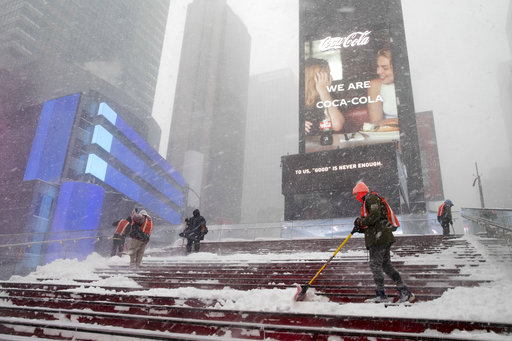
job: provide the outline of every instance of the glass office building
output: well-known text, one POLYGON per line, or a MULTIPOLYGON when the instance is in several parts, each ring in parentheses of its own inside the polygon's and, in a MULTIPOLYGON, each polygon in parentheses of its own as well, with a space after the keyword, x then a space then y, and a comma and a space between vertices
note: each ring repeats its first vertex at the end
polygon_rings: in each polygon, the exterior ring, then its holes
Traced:
POLYGON ((141 1, 137 0, 88 0, 84 1, 2 0, 0 4, 0 85, 0 114, 11 114, 20 108, 32 106, 67 94, 95 90, 126 107, 139 117, 147 120, 146 129, 151 130, 149 144, 157 148, 160 138, 160 129, 155 121, 150 122, 170 1, 166 0, 141 1))
POLYGON ((179 70, 177 81, 167 154, 167 160, 185 175, 190 188, 190 198, 189 212, 198 207, 210 223, 225 224, 241 223, 241 215, 246 137, 247 102, 249 78, 250 50, 250 35, 242 21, 224 0, 196 0, 188 5, 179 70))
POLYGON ((95 92, 72 94, 48 101, 23 113, 26 122, 19 126, 13 121, 6 131, 10 141, 2 150, 3 155, 18 155, 2 165, 2 189, 4 194, 3 221, 9 225, 11 241, 17 251, 10 255, 18 258, 16 271, 21 272, 59 258, 84 258, 92 252, 107 253, 112 242, 103 240, 102 236, 111 236, 113 232, 112 222, 129 215, 134 206, 144 207, 153 218, 157 226, 180 223, 184 201, 185 182, 182 176, 149 145, 146 137, 141 137, 129 123, 144 125, 137 118, 95 92))

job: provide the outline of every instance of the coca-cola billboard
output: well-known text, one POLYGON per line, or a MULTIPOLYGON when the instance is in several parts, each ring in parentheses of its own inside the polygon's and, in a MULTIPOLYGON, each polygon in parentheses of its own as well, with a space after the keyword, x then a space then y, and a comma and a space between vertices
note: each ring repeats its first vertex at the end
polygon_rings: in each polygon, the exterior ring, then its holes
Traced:
MULTIPOLYGON (((404 29, 400 0, 300 0, 300 74, 299 155, 321 153, 323 159, 330 157, 338 158, 342 155, 360 155, 361 150, 381 149, 380 145, 396 146, 397 161, 393 172, 384 172, 378 180, 401 188, 387 191, 396 195, 401 192, 401 198, 388 198, 396 202, 401 202, 404 211, 419 212, 425 209, 421 168, 404 29), (340 149, 346 151, 342 154, 336 152, 340 149)), ((345 188, 349 188, 354 180, 346 178, 345 188)), ((290 207, 290 202, 299 202, 288 197, 286 207, 290 207)), ((338 178, 337 184, 343 183, 344 179, 338 178)), ((330 190, 337 190, 334 185, 330 190)), ((322 193, 316 193, 320 198, 322 193)))
POLYGON ((337 24, 333 31, 306 34, 303 41, 301 99, 300 111, 301 150, 307 153, 399 141, 399 122, 395 80, 389 27, 385 24, 368 23, 363 30, 358 31, 351 27, 347 27, 347 34, 337 24), (321 135, 326 133, 320 128, 329 119, 332 127, 330 132, 333 142, 329 145, 322 144, 321 135))

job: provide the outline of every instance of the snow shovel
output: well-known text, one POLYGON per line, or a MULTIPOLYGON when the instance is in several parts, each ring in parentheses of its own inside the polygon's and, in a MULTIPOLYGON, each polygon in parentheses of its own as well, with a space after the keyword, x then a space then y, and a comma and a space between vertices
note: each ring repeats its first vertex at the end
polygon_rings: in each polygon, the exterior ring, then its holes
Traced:
POLYGON ((183 249, 185 240, 186 239, 185 234, 188 228, 188 223, 189 219, 187 217, 185 220, 185 228, 182 233, 183 234, 182 241, 181 249, 183 249))
POLYGON ((337 249, 334 253, 329 259, 316 274, 307 284, 303 285, 298 285, 297 288, 297 292, 294 297, 295 302, 296 301, 300 301, 304 300, 307 291, 310 286, 316 279, 325 268, 341 249, 350 238, 352 235, 352 233, 350 233, 337 249))

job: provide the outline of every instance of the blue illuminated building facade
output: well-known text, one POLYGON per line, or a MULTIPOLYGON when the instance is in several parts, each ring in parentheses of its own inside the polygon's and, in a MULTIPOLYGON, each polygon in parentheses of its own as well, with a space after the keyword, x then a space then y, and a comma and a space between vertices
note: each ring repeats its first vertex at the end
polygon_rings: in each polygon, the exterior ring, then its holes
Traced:
POLYGON ((129 215, 133 207, 137 206, 145 208, 158 226, 181 223, 184 203, 185 180, 148 144, 144 122, 95 92, 73 94, 48 101, 39 106, 33 107, 18 115, 19 122, 12 122, 5 131, 8 138, 0 151, 5 155, 15 155, 2 165, 1 189, 4 194, 2 222, 13 236, 25 235, 32 240, 21 240, 26 244, 31 244, 27 253, 22 245, 17 252, 19 272, 59 258, 75 258, 82 259, 94 251, 103 254, 110 253, 111 240, 102 240, 101 236, 111 236, 113 232, 112 222, 129 215), (51 241, 72 239, 73 243, 56 243, 51 241))

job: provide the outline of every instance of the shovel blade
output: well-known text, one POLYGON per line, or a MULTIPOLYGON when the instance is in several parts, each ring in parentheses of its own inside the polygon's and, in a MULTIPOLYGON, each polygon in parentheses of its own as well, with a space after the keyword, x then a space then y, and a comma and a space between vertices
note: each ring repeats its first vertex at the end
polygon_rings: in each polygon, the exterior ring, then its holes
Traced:
POLYGON ((303 301, 306 295, 307 289, 308 291, 309 285, 307 284, 305 285, 298 285, 297 287, 297 291, 294 297, 294 301, 303 301))

